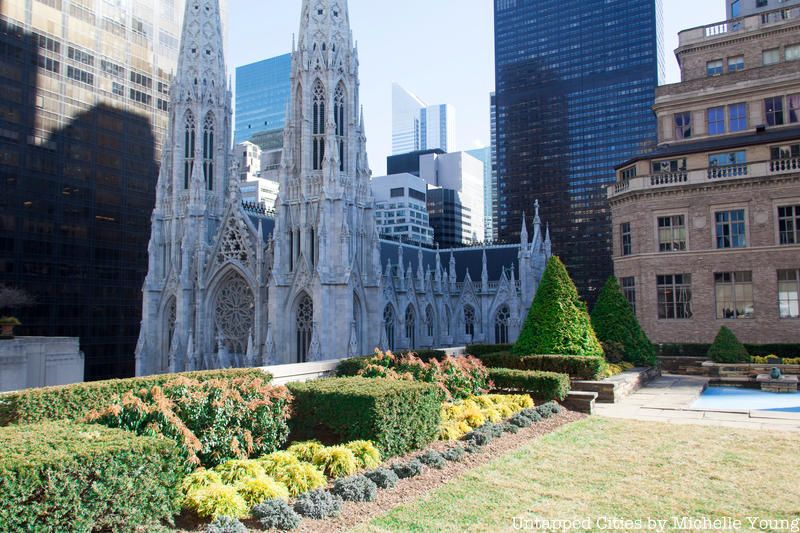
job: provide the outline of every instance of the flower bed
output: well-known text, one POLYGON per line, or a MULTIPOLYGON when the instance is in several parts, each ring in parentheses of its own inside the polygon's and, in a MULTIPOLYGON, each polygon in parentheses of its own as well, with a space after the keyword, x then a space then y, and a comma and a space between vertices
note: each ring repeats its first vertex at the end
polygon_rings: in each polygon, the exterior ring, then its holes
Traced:
POLYGON ((439 436, 441 440, 458 440, 471 431, 489 423, 498 423, 515 415, 527 408, 531 408, 535 405, 529 395, 484 395, 471 397, 464 400, 446 404, 442 406, 440 432, 439 436))

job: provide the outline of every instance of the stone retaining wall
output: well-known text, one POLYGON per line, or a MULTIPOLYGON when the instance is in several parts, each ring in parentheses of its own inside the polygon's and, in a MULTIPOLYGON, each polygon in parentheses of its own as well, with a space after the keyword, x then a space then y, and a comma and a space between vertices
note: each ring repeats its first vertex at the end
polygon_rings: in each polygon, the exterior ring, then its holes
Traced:
POLYGON ((604 403, 617 403, 626 397, 640 389, 647 383, 661 375, 660 369, 656 368, 636 368, 600 381, 594 381, 576 380, 572 381, 572 391, 593 392, 598 393, 597 402, 604 403))

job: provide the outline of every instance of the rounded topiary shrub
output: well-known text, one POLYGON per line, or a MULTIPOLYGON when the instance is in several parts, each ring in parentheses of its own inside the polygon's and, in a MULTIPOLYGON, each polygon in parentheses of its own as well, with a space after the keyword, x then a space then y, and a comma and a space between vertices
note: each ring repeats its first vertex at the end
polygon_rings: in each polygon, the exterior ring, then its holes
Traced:
POLYGON ((214 520, 206 529, 206 533, 247 533, 247 528, 238 519, 227 516, 221 516, 214 520))
POLYGON ((252 512, 253 515, 265 529, 273 529, 285 531, 296 529, 300 524, 302 519, 284 500, 278 499, 272 499, 264 502, 253 507, 252 512))
POLYGON ((443 469, 446 464, 446 461, 442 455, 442 454, 434 450, 429 450, 417 456, 418 460, 424 464, 430 467, 438 469, 443 469))
POLYGON ((631 306, 624 295, 616 278, 610 277, 601 291, 591 315, 591 322, 598 339, 610 346, 620 346, 624 360, 640 366, 655 366, 657 362, 655 348, 641 327, 631 306))
POLYGON ((717 363, 728 363, 732 364, 741 363, 750 363, 750 358, 749 353, 731 330, 723 326, 720 330, 708 352, 708 357, 717 363))
POLYGON ((363 502, 370 502, 376 500, 378 486, 371 480, 363 475, 355 475, 335 481, 331 491, 335 495, 341 497, 344 501, 363 502))
POLYGON ((418 476, 423 472, 423 464, 418 460, 414 459, 407 462, 392 464, 392 469, 399 478, 402 479, 410 478, 418 476))
POLYGON ((393 470, 384 468, 377 468, 377 469, 367 472, 364 475, 376 484, 379 489, 386 489, 393 488, 399 480, 399 478, 393 470))
POLYGON ((532 355, 545 354, 591 356, 603 356, 602 348, 592 326, 585 304, 579 297, 577 290, 564 265, 557 257, 553 256, 547 265, 524 325, 516 343, 511 352, 518 355, 532 355))
POLYGON ((342 502, 341 498, 324 490, 318 489, 301 495, 295 503, 294 510, 302 516, 317 520, 338 516, 341 510, 342 502))

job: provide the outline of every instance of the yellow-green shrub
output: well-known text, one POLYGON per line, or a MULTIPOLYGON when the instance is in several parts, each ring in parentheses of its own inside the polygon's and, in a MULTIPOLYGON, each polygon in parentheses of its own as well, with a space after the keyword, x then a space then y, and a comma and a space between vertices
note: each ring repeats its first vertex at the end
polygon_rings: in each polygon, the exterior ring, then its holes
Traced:
POLYGON ((441 421, 439 436, 440 440, 457 440, 473 429, 483 426, 487 422, 496 423, 509 418, 522 411, 534 406, 533 400, 527 395, 482 395, 468 398, 462 401, 443 405, 441 411, 441 421))
POLYGON ((297 457, 300 461, 311 462, 315 453, 324 448, 323 444, 316 440, 308 440, 310 441, 297 442, 288 447, 286 451, 297 457))
POLYGON ((312 464, 304 462, 300 463, 287 465, 277 470, 274 475, 275 479, 283 484, 288 488, 289 494, 293 497, 316 489, 325 487, 327 484, 327 479, 321 470, 312 464))
POLYGON ((321 449, 314 455, 313 464, 321 468, 328 477, 337 478, 349 476, 357 472, 358 468, 358 464, 355 456, 352 451, 343 446, 332 446, 321 449))
POLYGON ((278 451, 261 457, 257 460, 267 475, 274 476, 278 471, 287 466, 292 465, 300 464, 300 459, 293 454, 287 451, 278 451))
POLYGON ((214 469, 220 476, 223 483, 231 485, 235 484, 239 482, 260 477, 267 475, 264 467, 259 460, 230 460, 218 466, 214 469))
POLYGON ((381 464, 381 456, 380 452, 371 441, 360 440, 350 442, 344 445, 346 448, 353 452, 360 469, 368 469, 376 467, 381 464))
POLYGON ((272 499, 279 499, 288 500, 289 496, 289 490, 284 484, 279 482, 268 476, 262 476, 243 481, 239 483, 235 487, 238 493, 244 500, 250 508, 267 500, 272 499))
POLYGON ((218 472, 201 468, 193 473, 185 477, 181 484, 182 494, 187 497, 192 492, 213 484, 223 484, 223 480, 218 472))
POLYGON ((249 514, 249 508, 245 500, 237 491, 235 487, 217 483, 194 491, 189 494, 186 500, 187 507, 196 511, 201 518, 215 519, 220 516, 228 516, 236 518, 246 518, 249 514))

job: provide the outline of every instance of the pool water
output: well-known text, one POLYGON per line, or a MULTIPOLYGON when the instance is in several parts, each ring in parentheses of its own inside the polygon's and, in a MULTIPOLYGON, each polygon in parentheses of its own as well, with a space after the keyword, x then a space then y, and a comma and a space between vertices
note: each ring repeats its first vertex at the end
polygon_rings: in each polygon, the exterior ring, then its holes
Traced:
POLYGON ((769 411, 792 412, 800 413, 800 393, 774 393, 766 392, 756 389, 751 389, 728 387, 709 387, 692 406, 693 408, 706 409, 762 410, 769 411))

